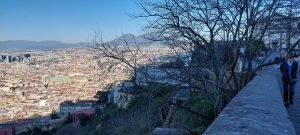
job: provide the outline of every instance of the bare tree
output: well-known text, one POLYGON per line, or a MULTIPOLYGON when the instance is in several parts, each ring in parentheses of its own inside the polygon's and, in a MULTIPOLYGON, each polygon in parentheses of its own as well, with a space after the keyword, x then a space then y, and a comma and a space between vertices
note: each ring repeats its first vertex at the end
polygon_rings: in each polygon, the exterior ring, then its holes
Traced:
MULTIPOLYGON (((141 1, 140 6, 144 12, 137 16, 148 19, 148 24, 145 29, 160 36, 172 46, 178 46, 182 48, 193 48, 185 51, 190 51, 192 55, 192 59, 189 71, 193 71, 191 80, 195 80, 203 85, 199 88, 210 92, 216 105, 216 113, 220 112, 230 97, 232 92, 236 93, 248 83, 255 75, 258 70, 265 66, 281 62, 279 61, 268 63, 254 63, 257 53, 261 51, 259 43, 263 41, 269 28, 275 22, 275 16, 281 13, 287 8, 281 5, 285 1, 275 0, 187 0, 160 0, 155 2, 145 1, 141 1), (236 74, 235 69, 237 65, 238 61, 242 61, 242 66, 241 73, 236 74), (245 49, 242 54, 241 49, 245 49), (205 75, 210 76, 209 79, 205 75), (211 84, 209 87, 207 84, 211 84)), ((296 41, 288 52, 298 44, 296 41)))
MULTIPOLYGON (((265 49, 265 39, 272 26, 276 23, 277 16, 285 13, 287 7, 283 5, 284 1, 278 0, 177 0, 162 0, 154 1, 140 0, 140 6, 144 12, 136 16, 148 20, 148 23, 144 30, 157 36, 150 40, 164 42, 174 53, 173 57, 177 57, 176 64, 183 60, 183 66, 177 68, 180 73, 179 75, 162 68, 169 76, 184 82, 188 82, 192 88, 199 92, 196 96, 205 93, 214 105, 214 118, 218 115, 235 94, 245 86, 255 75, 257 71, 266 66, 278 63, 282 60, 271 62, 266 62, 267 58, 272 52, 270 50, 262 62, 256 62, 257 54, 265 49), (242 64, 241 71, 237 73, 236 68, 240 61, 242 64)), ((170 98, 152 89, 147 88, 137 80, 140 73, 147 78, 154 78, 141 65, 141 59, 149 59, 137 41, 129 42, 124 34, 121 43, 111 42, 103 42, 101 34, 96 33, 91 43, 95 51, 99 54, 99 58, 109 58, 112 67, 118 64, 126 68, 130 72, 132 83, 145 92, 149 94, 161 97, 168 101, 170 105, 174 105, 170 100, 170 98)), ((177 107, 182 109, 203 119, 212 120, 210 116, 199 112, 183 105, 175 105, 177 107)), ((287 53, 291 53, 294 48, 300 43, 298 39, 292 46, 288 48, 287 53)), ((286 41, 294 36, 289 35, 286 41)), ((155 63, 155 61, 151 61, 146 64, 155 63)), ((296 32, 291 32, 293 35, 298 33, 296 32)))
MULTIPOLYGON (((169 93, 163 93, 157 88, 160 86, 152 85, 148 82, 160 80, 175 80, 179 82, 185 82, 188 80, 189 70, 182 61, 180 65, 178 65, 178 61, 186 59, 181 57, 180 58, 179 53, 182 48, 179 49, 175 47, 168 50, 166 53, 170 53, 170 55, 164 54, 156 54, 149 56, 147 53, 149 50, 142 48, 144 44, 140 44, 134 40, 126 38, 126 35, 123 35, 120 42, 112 41, 114 42, 104 42, 100 34, 96 33, 96 37, 90 43, 91 46, 98 55, 100 59, 108 59, 112 66, 121 65, 119 66, 125 67, 130 72, 132 77, 128 78, 140 92, 139 96, 140 95, 146 95, 153 98, 150 98, 148 101, 149 108, 156 108, 159 115, 152 114, 148 114, 149 118, 149 134, 153 129, 153 121, 157 123, 159 118, 164 118, 159 122, 162 123, 163 119, 167 119, 161 115, 166 115, 167 111, 169 107, 174 106, 178 109, 182 110, 188 113, 208 121, 212 121, 213 117, 208 114, 204 113, 200 110, 195 110, 190 107, 183 104, 177 104, 172 101, 172 95, 169 93), (176 61, 170 61, 173 62, 172 68, 163 68, 162 65, 166 62, 157 59, 166 56, 176 61), (158 97, 164 100, 168 106, 168 108, 163 108, 163 109, 155 107, 156 103, 154 97, 156 98, 158 97), (156 77, 156 72, 160 72, 158 77, 156 77), (161 79, 162 74, 164 74, 161 79), (162 112, 160 111, 165 110, 162 112)), ((120 124, 121 119, 130 119, 130 123, 126 123, 129 124, 136 125, 135 118, 130 117, 126 118, 121 118, 130 114, 125 114, 115 117, 117 118, 108 124, 114 125, 114 128, 119 130, 122 127, 126 126, 126 124, 120 124)), ((135 116, 140 117, 142 116, 135 114, 131 114, 135 116)), ((164 81, 161 83, 169 83, 168 81, 164 81)))

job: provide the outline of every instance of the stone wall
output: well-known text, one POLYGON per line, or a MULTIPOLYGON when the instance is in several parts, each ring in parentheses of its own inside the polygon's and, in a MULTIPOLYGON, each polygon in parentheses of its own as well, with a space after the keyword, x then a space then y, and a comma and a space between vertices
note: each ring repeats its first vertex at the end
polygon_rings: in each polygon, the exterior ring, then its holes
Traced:
POLYGON ((280 86, 279 83, 281 83, 278 78, 278 69, 270 67, 265 69, 242 89, 238 94, 224 109, 207 130, 204 135, 243 135, 247 134, 252 135, 296 135, 295 130, 290 120, 286 109, 283 103, 280 86))

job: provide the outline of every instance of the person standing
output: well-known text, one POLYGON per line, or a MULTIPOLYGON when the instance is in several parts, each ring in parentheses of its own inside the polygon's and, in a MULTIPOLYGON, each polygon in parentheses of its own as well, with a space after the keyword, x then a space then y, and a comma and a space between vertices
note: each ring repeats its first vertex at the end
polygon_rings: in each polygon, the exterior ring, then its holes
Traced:
POLYGON ((295 88, 295 85, 297 81, 297 77, 298 63, 292 59, 295 58, 291 55, 288 55, 285 60, 281 63, 280 68, 280 72, 281 70, 283 84, 284 90, 284 102, 287 107, 289 104, 293 104, 293 100, 295 88))

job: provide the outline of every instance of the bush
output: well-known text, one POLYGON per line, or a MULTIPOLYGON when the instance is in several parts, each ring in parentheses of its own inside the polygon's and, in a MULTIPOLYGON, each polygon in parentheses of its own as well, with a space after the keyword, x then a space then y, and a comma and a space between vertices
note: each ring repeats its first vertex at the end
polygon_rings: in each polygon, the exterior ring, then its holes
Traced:
POLYGON ((60 118, 54 109, 53 109, 50 115, 50 118, 53 119, 59 119, 60 118))
POLYGON ((72 114, 68 114, 67 118, 66 119, 63 123, 62 125, 65 125, 71 123, 73 119, 71 115, 72 114))
MULTIPOLYGON (((174 122, 175 121, 173 126, 178 127, 185 129, 187 129, 193 134, 202 134, 210 124, 212 121, 207 120, 185 111, 184 110, 180 110, 178 111, 177 111, 174 118, 175 118, 174 122)), ((184 105, 185 106, 191 109, 209 117, 214 118, 214 107, 213 102, 211 102, 202 92, 202 95, 194 96, 189 99, 184 105)))
POLYGON ((36 113, 34 114, 29 118, 33 118, 33 119, 41 117, 42 116, 36 113))
POLYGON ((107 103, 109 91, 98 91, 94 97, 98 99, 97 102, 100 103, 107 103))
POLYGON ((33 129, 27 128, 29 129, 25 132, 20 133, 19 135, 54 135, 56 131, 56 129, 54 128, 50 130, 44 131, 40 129, 42 128, 34 127, 33 129))
POLYGON ((109 118, 115 115, 119 111, 117 107, 113 105, 109 106, 108 107, 104 109, 103 113, 99 116, 99 121, 105 121, 109 118))
POLYGON ((80 121, 80 125, 82 126, 86 126, 89 121, 90 121, 90 117, 87 115, 82 113, 82 115, 81 113, 79 117, 80 121))

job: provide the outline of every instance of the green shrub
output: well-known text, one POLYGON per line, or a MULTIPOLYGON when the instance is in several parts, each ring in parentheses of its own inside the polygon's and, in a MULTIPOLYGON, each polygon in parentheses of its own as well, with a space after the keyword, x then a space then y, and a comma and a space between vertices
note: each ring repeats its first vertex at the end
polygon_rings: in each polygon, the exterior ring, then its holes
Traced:
POLYGON ((55 110, 53 109, 50 115, 50 118, 53 119, 59 119, 60 118, 55 110))
POLYGON ((108 107, 104 109, 103 113, 99 116, 98 120, 101 121, 105 121, 109 118, 115 115, 119 111, 117 107, 113 105, 109 106, 108 107))
POLYGON ((82 126, 86 126, 89 121, 90 121, 90 117, 87 115, 82 113, 82 114, 79 115, 80 125, 82 126))
POLYGON ((70 115, 72 114, 68 114, 67 118, 66 119, 62 124, 63 125, 65 125, 71 123, 73 120, 72 116, 70 115))
POLYGON ((33 118, 33 119, 41 117, 42 116, 36 113, 34 114, 29 118, 33 118))
MULTIPOLYGON (((185 129, 187 129, 193 133, 191 134, 201 134, 205 131, 208 126, 212 121, 207 120, 190 113, 184 110, 180 110, 175 113, 175 114, 173 126, 185 129)), ((214 107, 213 102, 211 102, 203 93, 202 95, 192 96, 188 101, 184 103, 184 106, 189 108, 199 113, 213 118, 214 116, 214 107)))

